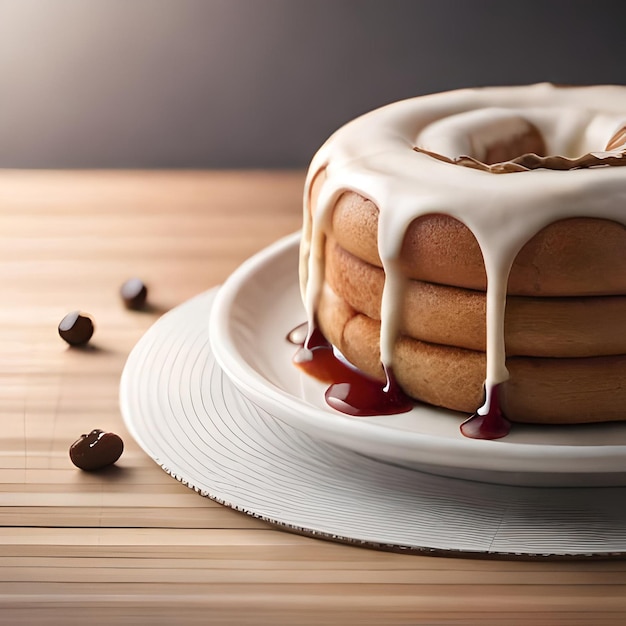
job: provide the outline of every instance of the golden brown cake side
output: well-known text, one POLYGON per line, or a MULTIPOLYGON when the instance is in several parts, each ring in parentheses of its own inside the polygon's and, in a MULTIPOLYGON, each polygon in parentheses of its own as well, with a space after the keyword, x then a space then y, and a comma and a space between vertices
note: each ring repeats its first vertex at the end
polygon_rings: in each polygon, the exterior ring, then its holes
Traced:
MULTIPOLYGON (((623 420, 626 403, 626 385, 623 380, 626 369, 626 355, 601 357, 561 358, 513 357, 506 361, 511 376, 503 388, 502 409, 511 421, 532 423, 581 423, 623 420)), ((403 389, 414 398, 435 405, 471 414, 482 401, 485 364, 485 352, 425 342, 402 335, 396 340, 394 373, 403 389)), ((324 290, 318 308, 318 323, 323 333, 344 355, 354 365, 369 375, 384 380, 379 351, 380 323, 354 310, 327 286, 324 290)))
MULTIPOLYGON (((508 296, 505 316, 505 343, 508 356, 577 357, 626 354, 626 335, 623 331, 626 318, 626 296, 547 298, 536 297, 508 296)), ((486 308, 484 291, 465 289, 410 279, 407 283, 402 303, 401 332, 405 335, 422 341, 482 351, 486 348, 485 324, 486 308)), ((356 257, 342 248, 330 235, 326 244, 326 281, 336 294, 344 300, 356 311, 380 322, 384 274, 383 270, 356 257)))
MULTIPOLYGON (((526 243, 516 257, 508 281, 508 293, 512 295, 533 296, 557 296, 620 295, 626 294, 626 226, 610 220, 588 217, 562 220, 549 224, 526 243)), ((430 214, 418 218, 409 225, 403 243, 401 257, 407 277, 417 280, 484 291, 486 287, 486 276, 482 253, 476 239, 469 228, 455 218, 442 214, 430 214)), ((370 264, 383 267, 378 251, 378 208, 374 203, 354 192, 346 191, 335 204, 332 221, 332 235, 344 249, 370 264)))

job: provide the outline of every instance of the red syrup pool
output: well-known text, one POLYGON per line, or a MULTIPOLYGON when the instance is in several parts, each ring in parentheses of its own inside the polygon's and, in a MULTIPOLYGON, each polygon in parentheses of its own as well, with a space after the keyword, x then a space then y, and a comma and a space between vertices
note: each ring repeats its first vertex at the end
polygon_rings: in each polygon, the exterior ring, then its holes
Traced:
POLYGON ((510 432, 511 424, 507 418, 503 415, 499 398, 501 385, 494 385, 491 390, 491 396, 487 413, 482 415, 477 412, 461 424, 460 429, 462 434, 468 438, 492 440, 501 438, 505 436, 510 432))
MULTIPOLYGON (((308 336, 308 325, 304 323, 293 329, 287 336, 287 341, 299 347, 293 358, 294 364, 301 370, 315 378, 330 385, 325 393, 325 400, 331 407, 343 413, 355 416, 392 415, 410 411, 415 403, 399 387, 391 369, 385 368, 386 382, 382 382, 364 374, 339 357, 331 345, 317 328, 308 336)), ((460 429, 461 433, 468 438, 493 440, 506 436, 511 428, 511 424, 502 413, 499 398, 499 384, 492 388, 489 409, 485 415, 475 413, 461 424, 460 429)))
POLYGON ((287 337, 290 342, 299 346, 293 359, 294 364, 308 374, 319 380, 330 384, 325 393, 325 399, 328 405, 343 413, 355 416, 391 415, 410 411, 415 403, 401 391, 390 369, 385 370, 386 382, 382 382, 368 376, 354 368, 339 357, 331 345, 316 327, 307 339, 307 327, 305 323, 291 331, 287 337))

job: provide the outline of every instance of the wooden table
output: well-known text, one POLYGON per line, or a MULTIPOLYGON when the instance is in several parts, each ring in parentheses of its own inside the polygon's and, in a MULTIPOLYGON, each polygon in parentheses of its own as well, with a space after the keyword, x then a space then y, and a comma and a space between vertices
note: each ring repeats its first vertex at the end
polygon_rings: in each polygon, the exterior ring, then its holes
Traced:
POLYGON ((0 173, 0 405, 3 432, 0 441, 0 624, 521 624, 623 624, 626 619, 626 561, 559 562, 478 560, 401 555, 336 544, 288 533, 207 500, 169 477, 138 447, 125 430, 118 406, 118 380, 130 349, 161 313, 221 282, 245 258, 300 226, 303 172, 35 172, 7 171, 0 173), (85 473, 71 465, 67 449, 74 440, 95 427, 121 434, 127 447, 117 465, 100 473, 85 473), (64 314, 77 308, 92 315, 96 324, 92 350, 71 349, 58 337, 57 326, 64 314), (126 311, 117 295, 120 284, 131 276, 140 276, 150 287, 148 312, 126 311))

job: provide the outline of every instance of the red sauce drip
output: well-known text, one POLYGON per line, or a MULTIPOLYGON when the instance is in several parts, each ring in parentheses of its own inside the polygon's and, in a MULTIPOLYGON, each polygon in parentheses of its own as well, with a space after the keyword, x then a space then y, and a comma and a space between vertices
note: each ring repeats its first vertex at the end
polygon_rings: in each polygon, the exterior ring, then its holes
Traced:
MULTIPOLYGON (((315 329, 309 338, 304 337, 293 358, 294 364, 311 376, 321 381, 329 384, 346 381, 359 374, 356 370, 337 357, 331 345, 317 328, 315 329)), ((289 336, 290 341, 296 343, 296 332, 300 329, 294 329, 289 336)))
POLYGON ((307 373, 323 382, 331 383, 325 394, 326 402, 333 408, 341 412, 354 416, 389 415, 411 411, 414 403, 399 387, 390 369, 385 369, 386 379, 384 383, 368 376, 353 367, 338 356, 331 345, 316 327, 308 338, 304 338, 303 327, 299 326, 289 333, 287 340, 300 346, 293 359, 294 364, 307 373))
MULTIPOLYGON (((385 368, 386 382, 382 382, 364 374, 339 357, 331 345, 316 327, 307 339, 307 323, 293 329, 287 336, 287 340, 299 347, 293 359, 294 364, 308 374, 323 382, 331 384, 325 392, 326 402, 336 410, 354 416, 391 415, 410 411, 415 403, 400 388, 390 368, 385 368)), ((511 424, 502 413, 499 397, 500 385, 495 385, 491 390, 490 407, 486 415, 474 414, 461 424, 460 429, 461 433, 468 438, 492 440, 506 436, 510 432, 511 424)))
POLYGON ((495 385, 491 390, 491 397, 488 411, 484 416, 477 413, 474 414, 461 424, 460 430, 463 435, 469 438, 490 440, 502 438, 510 432, 511 424, 507 418, 503 415, 499 398, 500 390, 500 385, 495 385))
POLYGON ((401 413, 410 411, 415 403, 403 393, 396 381, 391 369, 385 368, 386 381, 384 384, 378 380, 369 377, 357 372, 353 380, 335 383, 328 388, 325 394, 325 399, 329 405, 339 411, 355 416, 388 415, 401 413))

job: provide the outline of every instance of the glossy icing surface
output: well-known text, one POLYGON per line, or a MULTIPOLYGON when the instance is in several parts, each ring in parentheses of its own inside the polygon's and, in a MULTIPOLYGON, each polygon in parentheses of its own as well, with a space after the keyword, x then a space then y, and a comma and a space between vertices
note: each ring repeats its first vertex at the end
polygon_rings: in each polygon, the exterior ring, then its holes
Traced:
POLYGON ((626 121, 626 87, 608 86, 561 88, 546 84, 529 86, 462 90, 406 100, 385 106, 350 122, 332 135, 316 154, 309 169, 304 196, 304 221, 300 263, 302 293, 311 329, 324 280, 324 239, 336 200, 346 190, 353 190, 373 202, 379 208, 378 245, 385 275, 381 312, 381 359, 385 367, 393 369, 393 349, 398 331, 398 317, 405 279, 398 262, 405 231, 414 219, 430 213, 444 213, 461 221, 472 231, 482 251, 487 277, 487 363, 485 375, 485 404, 477 410, 483 416, 489 412, 493 388, 508 379, 504 341, 504 316, 508 275, 516 256, 525 243, 548 224, 565 218, 591 216, 626 223, 626 168, 607 166, 562 171, 542 169, 499 175, 446 162, 414 149, 421 148, 452 158, 467 154, 479 160, 492 142, 514 138, 531 125, 540 131, 548 153, 573 159, 589 153, 603 157, 608 146, 620 157, 624 146, 615 144, 626 121), (310 208, 311 186, 317 174, 323 171, 324 177, 312 220, 310 208))

